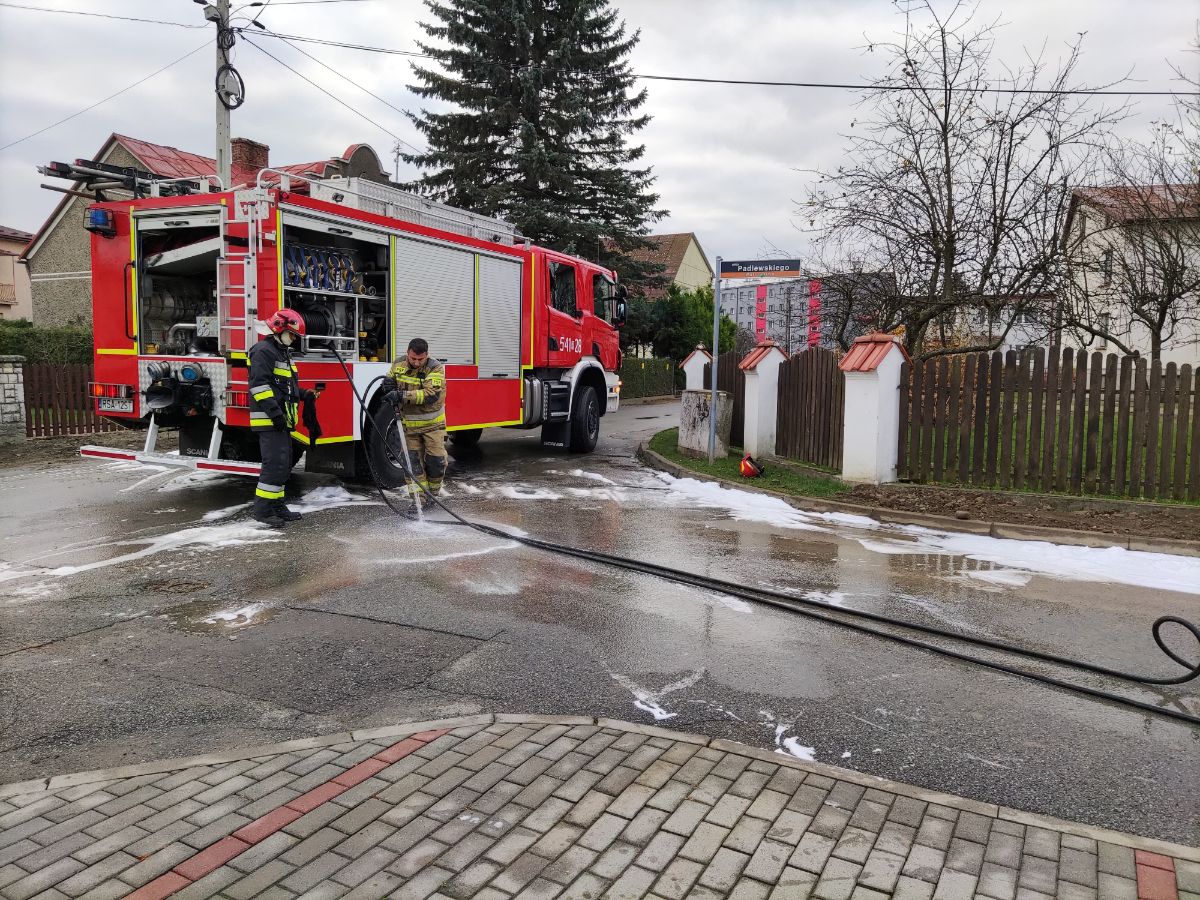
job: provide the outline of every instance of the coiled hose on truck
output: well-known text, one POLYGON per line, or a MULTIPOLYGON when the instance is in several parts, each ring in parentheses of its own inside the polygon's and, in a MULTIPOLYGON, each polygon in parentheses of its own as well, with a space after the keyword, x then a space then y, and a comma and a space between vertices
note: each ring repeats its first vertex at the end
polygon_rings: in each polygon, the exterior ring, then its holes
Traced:
MULTIPOLYGON (((402 464, 412 497, 420 492, 455 521, 482 534, 592 563, 603 564, 781 609, 840 627, 1105 701, 1200 727, 1200 715, 1109 692, 930 642, 911 635, 882 630, 863 623, 873 623, 1070 669, 1147 686, 1171 686, 1184 684, 1200 676, 1200 658, 1191 663, 1167 646, 1162 636, 1163 627, 1172 623, 1193 634, 1200 649, 1200 626, 1175 615, 1162 615, 1151 624, 1152 639, 1161 651, 1184 671, 1171 677, 1132 673, 988 638, 967 635, 882 614, 831 605, 764 588, 751 588, 724 580, 696 574, 666 566, 519 535, 463 518, 427 489, 413 474, 401 423, 393 417, 387 429, 397 428, 402 464)), ((336 356, 360 404, 360 433, 366 442, 369 429, 378 430, 363 398, 386 376, 375 377, 360 394, 340 354, 336 356)), ((394 504, 375 469, 371 453, 365 453, 372 480, 383 502, 397 515, 408 517, 408 511, 394 504)), ((379 435, 381 446, 388 447, 388 432, 379 435)))

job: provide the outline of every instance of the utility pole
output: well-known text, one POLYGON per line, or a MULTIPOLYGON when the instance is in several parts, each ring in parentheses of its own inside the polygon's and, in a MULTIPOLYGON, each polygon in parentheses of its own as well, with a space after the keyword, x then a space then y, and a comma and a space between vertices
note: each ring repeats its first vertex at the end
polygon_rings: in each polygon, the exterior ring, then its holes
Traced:
POLYGON ((217 26, 215 88, 215 147, 216 173, 221 180, 222 188, 227 189, 232 186, 232 169, 230 123, 231 110, 236 109, 244 101, 244 85, 238 71, 230 64, 228 53, 235 41, 235 32, 229 28, 230 0, 214 0, 214 3, 204 3, 204 17, 217 26))

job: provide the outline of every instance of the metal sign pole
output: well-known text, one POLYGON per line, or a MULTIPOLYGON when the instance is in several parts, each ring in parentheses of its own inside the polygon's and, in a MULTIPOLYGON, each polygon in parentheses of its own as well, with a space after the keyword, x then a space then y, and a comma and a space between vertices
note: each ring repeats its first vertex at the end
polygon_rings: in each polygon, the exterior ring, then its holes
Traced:
POLYGON ((708 458, 710 465, 715 461, 718 397, 717 385, 718 381, 718 360, 720 351, 719 342, 721 276, 722 258, 717 256, 714 277, 714 305, 712 347, 711 380, 711 394, 710 398, 708 458))

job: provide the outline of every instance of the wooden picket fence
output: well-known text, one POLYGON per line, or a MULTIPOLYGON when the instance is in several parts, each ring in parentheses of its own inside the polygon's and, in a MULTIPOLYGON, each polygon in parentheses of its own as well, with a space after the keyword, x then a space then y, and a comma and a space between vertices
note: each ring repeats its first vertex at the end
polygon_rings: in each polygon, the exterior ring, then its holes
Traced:
POLYGON ((840 470, 842 463, 845 376, 838 367, 838 356, 834 351, 815 347, 794 355, 780 366, 779 374, 776 452, 779 456, 840 470))
POLYGON ((1200 500, 1200 370, 1137 358, 1064 349, 1060 355, 1037 348, 1018 354, 1014 351, 943 357, 904 367, 901 375, 898 474, 903 481, 956 483, 984 488, 1017 489, 1151 499, 1200 500))
MULTIPOLYGON (((729 392, 733 399, 733 408, 730 439, 730 445, 741 447, 744 442, 745 393, 745 373, 737 366, 744 356, 734 351, 730 351, 717 356, 718 367, 717 390, 729 392)), ((708 363, 704 370, 704 388, 711 391, 712 364, 708 363)))
POLYGON ((24 390, 26 413, 26 433, 28 437, 52 437, 88 434, 123 430, 119 426, 107 421, 96 414, 94 401, 87 396, 88 383, 93 379, 93 365, 82 363, 26 363, 23 368, 24 390))

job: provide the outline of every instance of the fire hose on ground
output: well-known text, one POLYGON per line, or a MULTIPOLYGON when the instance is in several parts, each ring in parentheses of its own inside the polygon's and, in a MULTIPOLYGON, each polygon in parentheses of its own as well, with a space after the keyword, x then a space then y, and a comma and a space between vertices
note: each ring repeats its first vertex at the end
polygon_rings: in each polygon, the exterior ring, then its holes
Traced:
MULTIPOLYGON (((485 535, 591 563, 611 566, 781 609, 843 628, 1108 702, 1200 727, 1200 715, 1117 694, 930 642, 911 635, 882 630, 863 623, 874 623, 1073 670, 1146 686, 1177 686, 1200 677, 1200 658, 1191 663, 1167 646, 1162 635, 1163 626, 1174 624, 1193 634, 1200 649, 1200 626, 1175 615, 1162 615, 1150 626, 1153 639, 1161 652, 1185 671, 1171 677, 1132 673, 984 637, 972 636, 872 612, 839 607, 765 588, 753 588, 652 563, 510 533, 503 529, 467 520, 426 488, 413 472, 402 423, 393 415, 386 431, 378 436, 386 453, 390 430, 395 427, 399 440, 399 455, 410 495, 418 505, 422 495, 459 524, 485 535)), ((379 430, 363 399, 384 376, 377 377, 360 393, 340 355, 335 354, 358 400, 360 411, 360 431, 366 443, 369 429, 379 430)), ((408 517, 408 511, 395 505, 377 472, 370 451, 365 454, 373 483, 384 503, 399 516, 408 517)))

